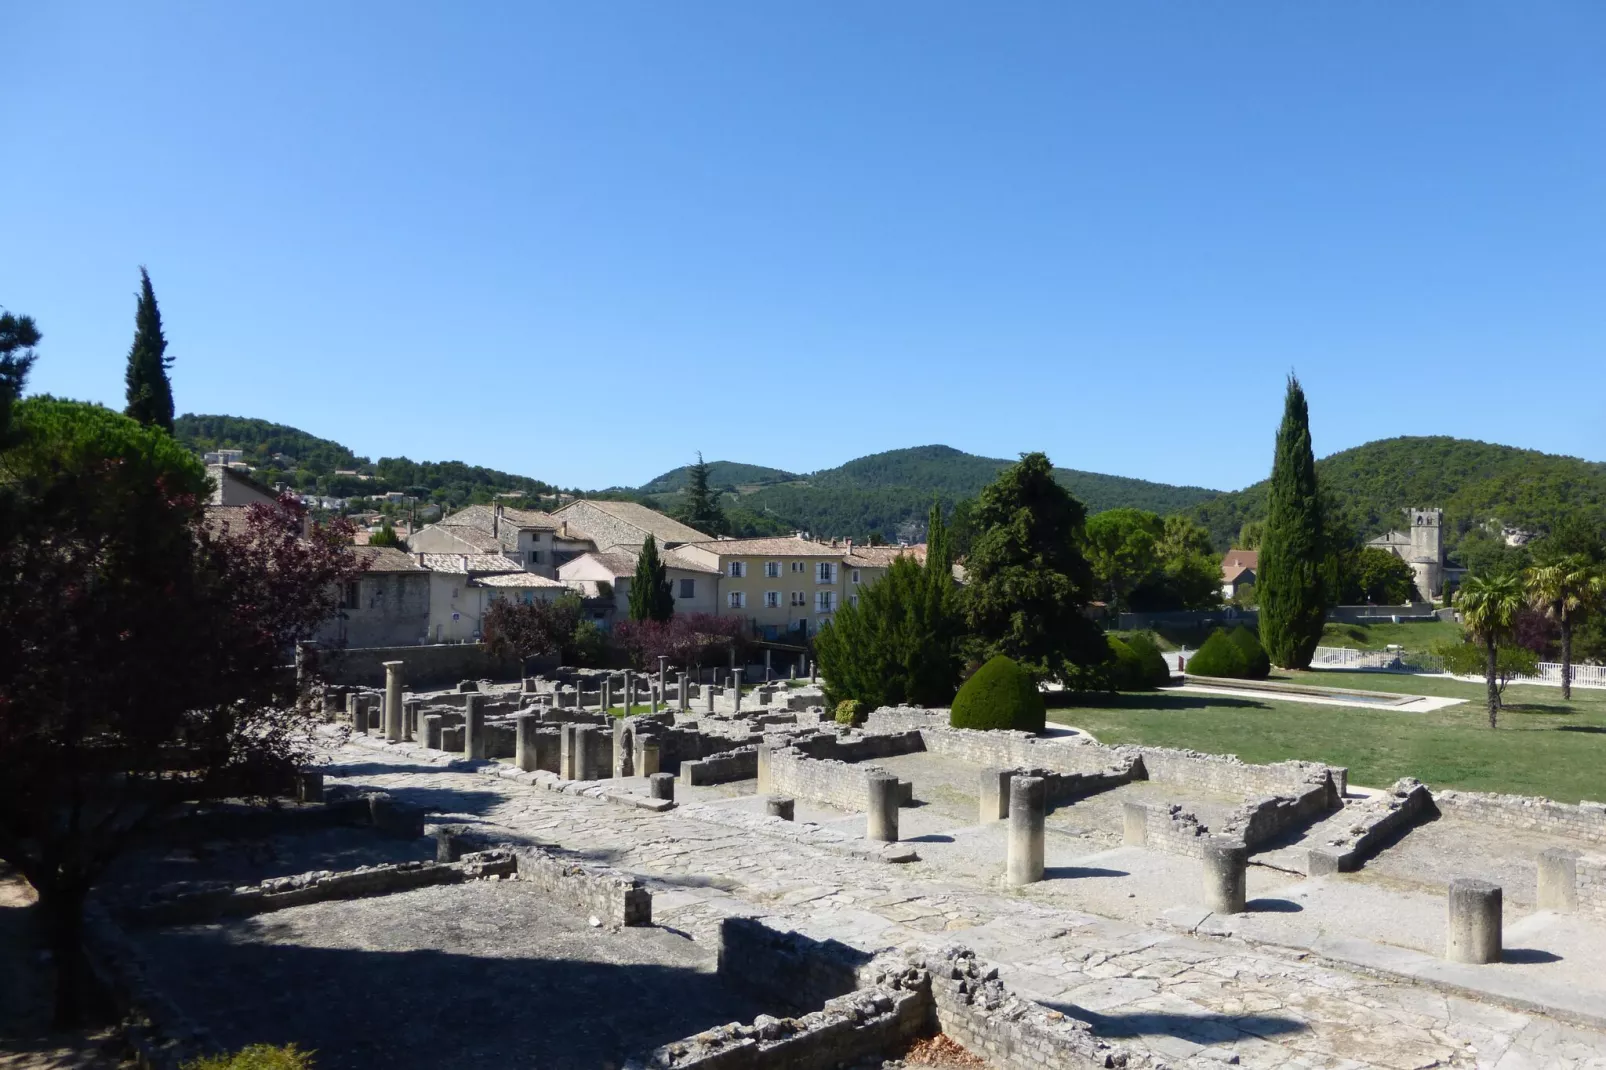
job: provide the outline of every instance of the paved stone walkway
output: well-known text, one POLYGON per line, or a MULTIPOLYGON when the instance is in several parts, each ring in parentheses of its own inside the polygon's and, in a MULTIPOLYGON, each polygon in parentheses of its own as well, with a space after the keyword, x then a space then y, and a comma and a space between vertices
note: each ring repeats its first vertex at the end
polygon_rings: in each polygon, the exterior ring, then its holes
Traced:
POLYGON ((961 942, 998 965, 1002 979, 1025 996, 1093 1022, 1100 1033, 1175 1066, 1206 1068, 1232 1063, 1248 1067, 1487 1067, 1503 1070, 1548 1067, 1606 1067, 1606 1035, 1407 984, 1349 973, 1292 951, 1286 954, 1073 911, 962 878, 929 860, 894 866, 705 821, 678 811, 656 814, 596 799, 551 792, 501 777, 443 768, 448 755, 432 763, 368 739, 335 750, 330 782, 383 788, 450 821, 487 824, 636 874, 653 886, 656 924, 712 941, 720 919, 730 915, 778 914, 799 931, 860 946, 921 948, 961 942))

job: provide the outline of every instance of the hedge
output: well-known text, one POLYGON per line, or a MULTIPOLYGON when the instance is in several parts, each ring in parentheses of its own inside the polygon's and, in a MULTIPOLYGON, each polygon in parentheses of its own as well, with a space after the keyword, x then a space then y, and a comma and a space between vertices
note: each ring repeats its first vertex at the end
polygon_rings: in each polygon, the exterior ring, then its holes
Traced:
POLYGON ((1191 675, 1226 678, 1247 678, 1249 670, 1248 660, 1243 650, 1222 629, 1216 629, 1186 664, 1186 672, 1191 675))
POLYGON ((1242 624, 1229 633, 1229 638, 1244 655, 1247 667, 1245 677, 1251 679, 1265 679, 1269 676, 1271 667, 1269 656, 1254 632, 1242 624))
POLYGON ((988 661, 960 688, 951 708, 950 723, 952 727, 988 730, 1006 729, 1041 733, 1046 725, 1046 708, 1035 678, 1012 659, 1000 654, 988 661))

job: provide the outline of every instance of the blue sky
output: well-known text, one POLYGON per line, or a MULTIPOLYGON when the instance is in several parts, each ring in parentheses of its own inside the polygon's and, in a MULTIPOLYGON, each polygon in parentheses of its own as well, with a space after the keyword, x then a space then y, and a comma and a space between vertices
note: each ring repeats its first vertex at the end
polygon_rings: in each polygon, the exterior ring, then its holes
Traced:
POLYGON ((572 485, 637 484, 695 454, 808 471, 882 449, 937 442, 997 457, 1040 448, 1067 467, 1232 489, 1266 475, 1286 371, 1295 367, 1310 393, 1318 454, 1397 434, 1454 434, 1606 460, 1606 5, 1596 3, 981 3, 31 4, 10 0, 0 113, 10 157, 0 174, 0 305, 35 316, 47 337, 31 388, 120 405, 139 264, 149 265, 168 328, 178 411, 250 415, 288 423, 370 454, 466 460, 572 485))

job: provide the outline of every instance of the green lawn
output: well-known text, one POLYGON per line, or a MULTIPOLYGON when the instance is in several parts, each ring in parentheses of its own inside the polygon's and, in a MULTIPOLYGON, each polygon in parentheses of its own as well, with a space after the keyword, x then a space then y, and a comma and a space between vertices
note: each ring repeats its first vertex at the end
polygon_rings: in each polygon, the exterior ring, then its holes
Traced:
POLYGON ((1575 689, 1573 703, 1563 703, 1558 688, 1511 685, 1497 730, 1487 728, 1482 685, 1437 678, 1365 672, 1276 673, 1273 677, 1300 683, 1465 698, 1469 702, 1432 713, 1418 714, 1173 692, 1065 696, 1069 704, 1049 711, 1049 719, 1085 729, 1106 744, 1138 743, 1189 748, 1212 753, 1233 753, 1256 764, 1298 758, 1348 766, 1353 783, 1384 788, 1403 776, 1415 776, 1434 787, 1539 795, 1570 803, 1583 799, 1606 800, 1606 690, 1575 689))
POLYGON ((1324 628, 1321 645, 1369 650, 1383 650, 1387 645, 1398 644, 1410 652, 1430 652, 1437 644, 1459 642, 1462 637, 1461 627, 1453 622, 1433 621, 1429 622, 1384 623, 1363 625, 1329 622, 1324 628))

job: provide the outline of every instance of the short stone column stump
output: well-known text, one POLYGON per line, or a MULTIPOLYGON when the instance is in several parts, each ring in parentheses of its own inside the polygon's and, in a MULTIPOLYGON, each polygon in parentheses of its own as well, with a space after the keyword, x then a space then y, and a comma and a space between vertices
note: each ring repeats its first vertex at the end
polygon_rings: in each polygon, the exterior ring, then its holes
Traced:
POLYGON ((424 746, 429 749, 442 750, 443 721, 442 714, 428 714, 423 716, 422 741, 424 746))
POLYGON ((673 774, 665 772, 661 772, 648 775, 650 798, 655 799, 673 801, 675 796, 675 778, 673 774))
POLYGON ((979 821, 984 824, 1001 820, 1008 816, 1010 783, 1012 771, 1004 769, 988 767, 981 770, 979 776, 979 821))
POLYGON ((1564 848, 1550 848, 1541 852, 1538 859, 1537 894, 1537 909, 1574 914, 1578 908, 1577 881, 1577 862, 1581 852, 1564 848))
POLYGON ((1018 886, 1042 881, 1044 873, 1044 848, 1046 801, 1046 785, 1042 777, 1012 777, 1009 786, 1009 799, 1006 873, 1008 884, 1018 886))
POLYGON ((766 798, 765 807, 767 815, 780 818, 787 821, 794 821, 795 805, 793 798, 782 796, 770 796, 766 798))
POLYGON ((525 713, 517 716, 515 720, 515 762, 520 771, 531 772, 537 768, 536 737, 538 722, 536 715, 525 713))
POLYGON ((1247 846, 1237 841, 1218 837, 1209 837, 1203 845, 1202 864, 1204 906, 1213 912, 1220 914, 1243 913, 1246 905, 1247 846))
POLYGON ((872 773, 867 776, 867 800, 868 806, 866 839, 879 842, 897 842, 899 837, 899 783, 897 777, 888 773, 872 773))
POLYGON ((1503 947, 1502 888, 1490 882, 1468 878, 1456 878, 1449 882, 1447 901, 1447 942, 1446 957, 1449 961, 1470 964, 1483 964, 1501 961, 1503 947))

